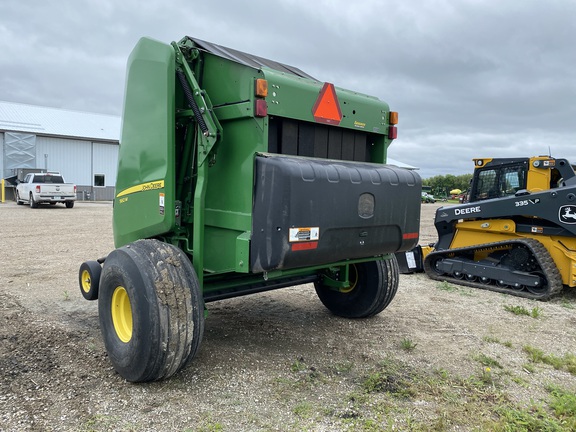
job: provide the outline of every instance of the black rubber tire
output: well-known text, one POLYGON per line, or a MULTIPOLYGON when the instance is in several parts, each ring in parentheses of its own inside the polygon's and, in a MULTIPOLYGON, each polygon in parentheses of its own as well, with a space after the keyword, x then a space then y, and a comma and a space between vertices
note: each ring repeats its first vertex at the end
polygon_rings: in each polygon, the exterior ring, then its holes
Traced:
POLYGON ((79 284, 81 293, 86 300, 98 300, 99 285, 102 269, 101 265, 96 261, 87 261, 82 263, 79 270, 79 284))
POLYGON ((29 204, 31 208, 38 208, 38 203, 34 200, 33 195, 34 194, 30 193, 29 200, 29 204))
POLYGON ((350 278, 353 288, 348 292, 337 291, 325 286, 320 282, 315 283, 316 293, 323 304, 335 315, 347 318, 365 318, 373 316, 384 310, 390 303, 397 292, 399 280, 399 271, 397 259, 393 255, 391 259, 354 264, 350 265, 350 278))
POLYGON ((113 251, 104 262, 99 290, 99 318, 101 330, 108 355, 116 371, 125 379, 132 382, 147 382, 169 377, 188 364, 199 350, 204 330, 204 302, 196 273, 188 257, 177 247, 155 240, 139 240, 113 251), (126 309, 125 303, 117 301, 115 312, 111 311, 116 291, 116 300, 128 298, 130 332, 123 332, 124 314, 117 312, 126 309), (118 323, 116 328, 114 321, 114 312, 118 323))
POLYGON ((65 204, 66 208, 73 208, 74 206, 74 201, 66 201, 65 204))
POLYGON ((23 201, 20 198, 19 194, 16 190, 16 201, 17 205, 23 205, 23 201))

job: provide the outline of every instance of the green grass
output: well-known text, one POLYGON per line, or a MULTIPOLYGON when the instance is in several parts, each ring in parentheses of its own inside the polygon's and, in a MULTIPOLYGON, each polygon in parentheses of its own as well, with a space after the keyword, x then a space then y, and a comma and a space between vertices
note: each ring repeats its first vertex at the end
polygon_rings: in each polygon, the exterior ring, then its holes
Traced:
POLYGON ((533 318, 539 318, 542 314, 542 312, 540 308, 536 307, 532 308, 532 310, 531 311, 527 309, 522 306, 517 306, 505 305, 504 308, 507 311, 512 313, 516 315, 521 315, 530 316, 533 318))
POLYGON ((303 402, 299 402, 293 409, 292 412, 296 415, 301 418, 310 418, 313 411, 313 405, 309 402, 305 401, 301 401, 303 402))
POLYGON ((502 369, 501 365, 497 360, 490 357, 484 354, 479 354, 474 357, 474 360, 479 362, 480 363, 484 366, 491 368, 496 367, 502 369))
POLYGON ((417 344, 410 339, 408 338, 404 338, 400 343, 401 348, 406 351, 412 351, 416 348, 417 344))
POLYGON ((494 431, 559 431, 559 432, 576 430, 576 394, 565 390, 556 386, 550 386, 546 389, 550 393, 550 398, 546 404, 533 404, 527 408, 518 408, 505 406, 499 407, 496 411, 499 416, 498 420, 495 424, 494 431))
POLYGON ((438 289, 448 292, 454 292, 458 291, 458 288, 454 285, 446 281, 443 281, 438 284, 437 285, 438 289))
MULTIPOLYGON (((457 376, 442 367, 433 369, 415 368, 391 356, 375 363, 367 359, 362 362, 353 364, 348 360, 335 359, 333 364, 318 367, 321 378, 313 380, 308 377, 312 368, 300 358, 291 364, 288 378, 275 381, 275 391, 278 398, 285 402, 294 419, 292 423, 285 425, 286 430, 316 430, 315 426, 330 424, 332 430, 353 431, 394 431, 398 430, 423 431, 467 430, 474 431, 574 431, 576 415, 576 393, 558 387, 540 388, 534 401, 524 401, 529 405, 517 404, 508 392, 512 386, 532 387, 531 377, 524 372, 536 364, 531 358, 541 363, 548 361, 567 369, 571 362, 572 356, 554 357, 532 348, 525 347, 525 351, 532 353, 530 362, 518 368, 523 377, 516 376, 513 370, 504 370, 498 359, 481 353, 473 357, 480 365, 477 372, 467 377, 457 376), (334 385, 350 389, 345 393, 333 393, 334 385), (562 362, 555 362, 550 359, 560 358, 562 362), (330 396, 318 398, 320 394, 330 396)), ((503 343, 487 337, 489 342, 503 343)))
POLYGON ((512 342, 508 341, 504 341, 504 342, 497 338, 492 336, 486 336, 482 339, 486 342, 489 343, 493 343, 500 344, 509 348, 513 348, 513 346, 512 342))
POLYGON ((572 353, 567 353, 561 357, 551 354, 546 354, 541 350, 531 346, 527 345, 523 347, 523 351, 528 354, 531 362, 548 364, 558 370, 563 370, 568 371, 571 375, 576 375, 576 355, 572 353))
POLYGON ((291 364, 290 369, 293 372, 298 372, 305 371, 307 368, 307 366, 302 358, 296 360, 291 364))
POLYGON ((524 409, 506 406, 498 407, 496 411, 499 417, 494 423, 493 431, 498 432, 530 432, 547 431, 551 432, 570 431, 570 429, 564 428, 562 424, 558 419, 553 417, 547 412, 545 408, 539 405, 535 405, 528 409, 524 409))
POLYGON ((410 375, 411 371, 400 362, 389 358, 380 362, 375 370, 365 375, 362 381, 362 388, 367 393, 386 393, 392 396, 402 398, 408 398, 412 396, 412 380, 410 375))
POLYGON ((556 386, 549 386, 547 390, 549 391, 552 397, 549 406, 553 411, 556 417, 563 421, 564 424, 574 430, 576 430, 576 394, 567 391, 556 386))
POLYGON ((477 295, 474 289, 467 289, 461 286, 457 286, 455 283, 451 283, 447 281, 443 281, 436 284, 437 289, 447 292, 453 292, 457 293, 462 296, 473 297, 477 295))
POLYGON ((193 432, 191 431, 198 432, 223 432, 224 428, 222 424, 221 424, 217 422, 215 423, 209 423, 202 426, 198 428, 190 429, 186 429, 185 432, 193 432))

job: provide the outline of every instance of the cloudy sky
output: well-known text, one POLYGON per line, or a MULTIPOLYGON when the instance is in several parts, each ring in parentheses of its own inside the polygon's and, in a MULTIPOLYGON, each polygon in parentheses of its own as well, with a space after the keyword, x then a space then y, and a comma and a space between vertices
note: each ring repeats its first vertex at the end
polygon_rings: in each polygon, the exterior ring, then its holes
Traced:
POLYGON ((546 154, 576 160, 576 0, 423 0, 401 1, 377 0, 160 0, 59 0, 53 3, 42 0, 0 0, 0 100, 116 115, 121 115, 126 59, 139 38, 146 35, 168 43, 188 35, 299 67, 321 81, 379 97, 400 114, 399 137, 390 148, 389 156, 420 168, 424 178, 439 174, 462 174, 472 172, 472 157, 507 157, 546 154))

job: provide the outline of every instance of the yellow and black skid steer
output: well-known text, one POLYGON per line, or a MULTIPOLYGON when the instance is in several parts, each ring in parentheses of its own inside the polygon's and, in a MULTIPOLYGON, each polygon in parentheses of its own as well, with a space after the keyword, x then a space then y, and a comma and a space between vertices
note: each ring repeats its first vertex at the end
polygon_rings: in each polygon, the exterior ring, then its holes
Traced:
POLYGON ((475 167, 467 202, 457 205, 440 207, 436 212, 434 223, 438 234, 438 242, 421 248, 421 261, 423 270, 433 279, 540 300, 546 300, 560 292, 564 286, 576 287, 576 173, 567 159, 557 159, 547 156, 528 158, 474 159, 475 167))

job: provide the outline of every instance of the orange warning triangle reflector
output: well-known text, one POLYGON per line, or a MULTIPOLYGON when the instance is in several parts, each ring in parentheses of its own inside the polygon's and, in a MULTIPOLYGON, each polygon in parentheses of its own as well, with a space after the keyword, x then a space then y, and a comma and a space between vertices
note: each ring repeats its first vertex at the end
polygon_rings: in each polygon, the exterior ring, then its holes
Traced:
POLYGON ((330 83, 324 83, 322 88, 312 110, 312 114, 317 122, 326 123, 335 125, 339 124, 342 118, 342 114, 340 108, 334 85, 330 83))

